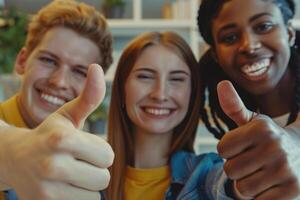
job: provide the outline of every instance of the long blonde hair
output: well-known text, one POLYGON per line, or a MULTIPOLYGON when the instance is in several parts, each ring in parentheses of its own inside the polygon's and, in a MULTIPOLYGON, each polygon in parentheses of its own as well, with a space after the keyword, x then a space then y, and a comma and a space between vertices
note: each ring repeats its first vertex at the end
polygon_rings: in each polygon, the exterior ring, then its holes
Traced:
POLYGON ((146 48, 152 45, 162 45, 174 51, 188 66, 191 72, 192 88, 189 106, 187 114, 184 119, 174 130, 169 156, 179 150, 184 150, 194 152, 193 147, 199 116, 200 98, 201 94, 199 74, 197 66, 197 62, 189 46, 180 36, 175 33, 171 32, 157 33, 159 32, 149 32, 141 35, 132 41, 123 52, 118 64, 112 87, 112 93, 110 105, 108 128, 108 140, 112 147, 115 153, 115 160, 113 165, 110 169, 111 175, 111 181, 106 193, 107 199, 112 200, 121 200, 123 196, 125 173, 126 166, 134 161, 134 152, 133 125, 128 116, 125 109, 125 83, 136 61, 143 51, 146 48))
POLYGON ((61 26, 69 28, 77 32, 83 36, 88 38, 94 42, 98 46, 102 59, 98 62, 103 68, 105 72, 112 63, 112 36, 108 28, 105 18, 93 7, 86 4, 77 2, 73 0, 54 0, 46 6, 41 9, 32 19, 28 27, 28 32, 25 46, 27 50, 27 57, 34 50, 48 30, 54 27, 61 26))

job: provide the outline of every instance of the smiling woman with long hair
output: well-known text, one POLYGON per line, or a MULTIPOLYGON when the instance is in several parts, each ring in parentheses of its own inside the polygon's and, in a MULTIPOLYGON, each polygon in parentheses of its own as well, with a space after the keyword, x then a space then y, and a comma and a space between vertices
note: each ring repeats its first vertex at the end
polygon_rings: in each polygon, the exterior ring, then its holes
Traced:
POLYGON ((179 199, 189 196, 188 199, 225 199, 222 174, 222 159, 214 153, 204 154, 196 156, 193 147, 199 118, 200 98, 202 93, 196 59, 187 43, 177 34, 170 32, 159 33, 155 32, 149 32, 141 35, 132 41, 124 51, 119 61, 113 83, 109 117, 108 140, 115 153, 115 160, 111 170, 111 182, 107 191, 106 195, 109 200, 134 199, 179 199))

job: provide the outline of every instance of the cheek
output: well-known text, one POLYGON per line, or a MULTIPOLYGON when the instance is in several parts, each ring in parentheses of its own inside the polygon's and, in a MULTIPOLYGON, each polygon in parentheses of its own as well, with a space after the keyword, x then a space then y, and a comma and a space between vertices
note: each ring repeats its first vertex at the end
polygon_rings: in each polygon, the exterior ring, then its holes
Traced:
POLYGON ((73 80, 71 84, 72 84, 72 87, 75 92, 76 97, 80 95, 84 89, 85 88, 86 80, 87 79, 84 79, 75 81, 73 80))
POLYGON ((28 86, 28 85, 35 84, 35 82, 42 79, 46 79, 49 75, 49 73, 48 71, 43 69, 44 68, 35 68, 34 67, 30 68, 28 71, 24 72, 26 73, 24 74, 22 79, 23 83, 24 84, 28 86))
POLYGON ((189 106, 190 99, 191 93, 190 88, 185 88, 184 90, 178 91, 178 90, 174 92, 176 93, 176 97, 175 97, 181 105, 182 109, 183 107, 185 111, 187 111, 189 106))
POLYGON ((33 62, 28 62, 26 65, 26 70, 24 75, 23 76, 23 81, 27 83, 25 84, 35 84, 36 81, 43 80, 43 79, 45 80, 49 78, 52 74, 54 69, 50 67, 43 66, 42 64, 37 61, 31 61, 33 62))
POLYGON ((134 89, 136 90, 129 90, 128 93, 127 91, 125 95, 126 107, 131 107, 135 105, 141 98, 142 94, 142 91, 138 92, 137 91, 139 90, 134 89))
POLYGON ((225 71, 227 68, 231 68, 231 66, 232 66, 234 62, 235 50, 232 48, 222 48, 218 49, 216 53, 217 61, 221 68, 222 67, 225 71))
POLYGON ((278 51, 278 56, 279 54, 281 58, 284 62, 288 62, 288 61, 290 57, 290 46, 288 42, 289 41, 283 40, 276 42, 275 44, 274 42, 274 47, 272 47, 278 51))

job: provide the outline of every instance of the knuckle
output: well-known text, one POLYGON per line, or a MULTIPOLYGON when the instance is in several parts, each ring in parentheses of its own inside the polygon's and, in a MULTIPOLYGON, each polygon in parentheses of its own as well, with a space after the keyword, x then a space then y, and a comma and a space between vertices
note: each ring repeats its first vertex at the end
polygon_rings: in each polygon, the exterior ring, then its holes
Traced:
POLYGON ((48 158, 50 157, 43 159, 37 164, 37 173, 38 173, 40 177, 47 178, 52 177, 54 173, 54 168, 52 158, 48 158))
POLYGON ((267 118, 267 119, 257 121, 256 125, 258 130, 260 130, 258 134, 260 135, 260 139, 262 137, 268 139, 272 141, 274 140, 278 140, 279 139, 280 131, 281 130, 271 119, 267 118))
POLYGON ((287 156, 286 152, 282 149, 280 140, 274 139, 276 140, 268 141, 261 143, 261 148, 262 148, 264 152, 263 154, 272 158, 272 162, 273 161, 281 163, 283 162, 283 163, 287 162, 287 156))
POLYGON ((253 193, 250 188, 251 188, 249 184, 242 183, 239 181, 237 181, 236 188, 241 195, 247 197, 253 196, 253 193))
POLYGON ((298 181, 297 178, 294 177, 292 180, 287 183, 285 187, 287 188, 289 189, 287 189, 285 194, 288 196, 291 196, 291 199, 299 199, 300 195, 300 186, 298 181))
POLYGON ((236 180, 237 178, 236 173, 235 175, 235 170, 233 170, 233 168, 230 162, 228 161, 226 161, 223 168, 224 168, 224 171, 227 176, 231 179, 236 180))
POLYGON ((223 146, 221 142, 220 141, 217 145, 217 151, 220 156, 224 158, 225 155, 224 152, 223 146))
POLYGON ((50 148, 56 150, 57 148, 58 150, 61 145, 61 144, 63 141, 67 136, 66 132, 59 129, 52 131, 48 137, 47 140, 47 144, 50 148))

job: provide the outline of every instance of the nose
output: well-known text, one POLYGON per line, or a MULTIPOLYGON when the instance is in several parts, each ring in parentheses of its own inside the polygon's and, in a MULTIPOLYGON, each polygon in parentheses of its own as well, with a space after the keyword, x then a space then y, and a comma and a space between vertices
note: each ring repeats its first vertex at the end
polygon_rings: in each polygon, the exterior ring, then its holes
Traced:
POLYGON ((68 86, 69 79, 67 71, 68 70, 64 67, 58 67, 52 72, 48 80, 49 85, 50 85, 57 88, 62 89, 66 89, 68 86))
POLYGON ((158 101, 163 102, 161 101, 166 101, 168 97, 168 87, 166 81, 162 80, 159 80, 154 86, 153 88, 152 86, 152 90, 150 96, 150 97, 155 100, 158 101))
POLYGON ((239 49, 240 52, 245 54, 249 54, 251 55, 256 53, 262 46, 261 42, 260 42, 258 37, 253 33, 244 33, 244 35, 242 37, 241 45, 239 49))

